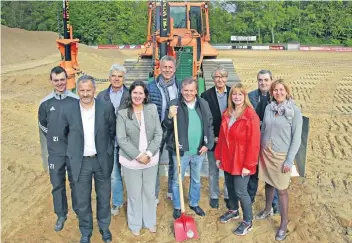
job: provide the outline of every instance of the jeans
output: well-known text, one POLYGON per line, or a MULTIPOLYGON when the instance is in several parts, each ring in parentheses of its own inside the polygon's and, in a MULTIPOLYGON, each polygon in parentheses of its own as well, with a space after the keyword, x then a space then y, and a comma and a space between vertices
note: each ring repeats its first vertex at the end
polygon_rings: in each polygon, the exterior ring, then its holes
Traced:
MULTIPOLYGON (((181 166, 181 170, 182 182, 188 165, 190 165, 190 180, 189 199, 189 203, 191 207, 197 207, 200 199, 200 194, 201 184, 200 177, 202 165, 205 157, 205 154, 201 155, 187 155, 181 156, 180 160, 181 166)), ((176 155, 173 154, 174 168, 173 182, 172 186, 173 194, 173 201, 174 209, 181 209, 180 204, 179 186, 178 179, 178 169, 177 164, 176 155)))
MULTIPOLYGON (((219 197, 220 192, 219 187, 219 169, 216 165, 216 161, 214 155, 214 151, 209 151, 207 152, 209 171, 209 176, 208 180, 209 184, 210 198, 213 199, 218 199, 219 197)), ((226 199, 230 198, 228 196, 227 186, 226 188, 226 183, 224 180, 224 198, 226 199)))
POLYGON ((251 222, 253 217, 252 212, 252 203, 247 189, 249 178, 251 176, 245 176, 243 177, 239 175, 231 175, 231 174, 224 171, 226 183, 228 190, 229 196, 230 210, 238 210, 239 208, 238 201, 240 201, 242 210, 243 212, 243 220, 248 223, 250 223, 251 222))
MULTIPOLYGON (((172 185, 174 170, 173 172, 174 165, 173 163, 172 152, 168 151, 164 150, 168 153, 169 164, 168 169, 168 193, 172 193, 172 185)), ((159 171, 159 167, 160 161, 159 161, 157 173, 156 183, 155 192, 155 197, 158 198, 160 190, 160 182, 159 171)), ((160 159, 163 151, 163 148, 161 148, 160 151, 160 159)))
POLYGON ((121 207, 123 204, 123 186, 121 174, 121 166, 119 162, 119 156, 118 149, 116 146, 114 149, 114 163, 113 170, 111 176, 112 199, 112 205, 115 206, 121 207))

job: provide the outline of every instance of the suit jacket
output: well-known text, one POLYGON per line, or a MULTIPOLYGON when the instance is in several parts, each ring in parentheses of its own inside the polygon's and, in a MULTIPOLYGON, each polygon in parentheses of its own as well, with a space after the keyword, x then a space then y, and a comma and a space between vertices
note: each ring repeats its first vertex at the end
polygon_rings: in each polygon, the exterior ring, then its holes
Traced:
MULTIPOLYGON (((116 118, 113 105, 95 99, 95 144, 99 163, 106 179, 110 178, 113 166, 114 138, 116 134, 116 118)), ((84 134, 79 100, 63 107, 60 112, 59 125, 59 137, 65 137, 68 143, 67 154, 69 158, 74 181, 77 181, 79 176, 83 159, 84 145, 84 134)))
MULTIPOLYGON (((101 100, 106 102, 111 103, 110 95, 110 91, 111 85, 109 85, 109 87, 107 89, 103 90, 97 95, 96 99, 101 100)), ((124 106, 122 105, 128 100, 129 96, 129 90, 124 84, 123 87, 123 93, 121 99, 119 108, 124 106)), ((115 114, 117 115, 117 110, 115 114)))
MULTIPOLYGON (((213 117, 214 137, 218 137, 219 135, 220 128, 222 119, 222 113, 220 112, 219 103, 217 97, 216 90, 215 86, 202 93, 201 97, 207 101, 213 117)), ((227 100, 231 88, 228 86, 226 86, 227 92, 227 100)), ((215 149, 216 143, 215 143, 213 148, 211 149, 213 150, 215 149)))
MULTIPOLYGON (((139 149, 140 129, 137 119, 134 113, 131 121, 127 115, 128 108, 117 111, 118 113, 116 128, 118 140, 119 148, 120 148, 119 153, 120 155, 129 160, 135 159, 140 153, 139 149)), ((159 151, 159 147, 162 139, 162 134, 163 134, 157 109, 157 106, 154 104, 145 104, 143 110, 145 125, 146 133, 148 144, 147 151, 149 151, 154 155, 159 151)))
POLYGON ((256 89, 248 93, 248 97, 251 103, 255 110, 259 100, 259 89, 256 89))

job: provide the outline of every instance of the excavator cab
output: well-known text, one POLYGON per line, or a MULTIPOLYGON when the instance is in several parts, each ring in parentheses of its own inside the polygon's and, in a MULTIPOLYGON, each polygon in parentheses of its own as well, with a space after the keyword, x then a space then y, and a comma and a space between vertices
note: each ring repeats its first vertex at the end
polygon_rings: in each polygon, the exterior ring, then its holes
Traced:
POLYGON ((218 52, 210 43, 209 12, 209 2, 169 2, 163 1, 159 2, 151 1, 148 4, 148 17, 147 40, 144 45, 145 49, 140 53, 140 57, 138 61, 132 59, 126 60, 124 64, 129 71, 126 75, 126 83, 138 80, 146 80, 149 75, 150 81, 160 74, 160 65, 159 60, 165 55, 173 56, 176 60, 176 75, 177 79, 182 80, 188 77, 192 77, 198 80, 199 94, 209 87, 213 85, 211 74, 217 66, 222 65, 228 70, 229 74, 228 81, 234 83, 239 81, 237 74, 235 73, 234 66, 231 59, 221 60, 217 58, 218 52))

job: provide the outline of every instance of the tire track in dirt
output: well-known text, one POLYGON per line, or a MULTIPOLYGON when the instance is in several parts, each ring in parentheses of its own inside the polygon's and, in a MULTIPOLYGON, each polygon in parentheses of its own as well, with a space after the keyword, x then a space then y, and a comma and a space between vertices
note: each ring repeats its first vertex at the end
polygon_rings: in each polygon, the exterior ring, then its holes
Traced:
MULTIPOLYGON (((344 93, 351 89, 352 78, 347 71, 351 65, 351 56, 329 53, 230 51, 221 53, 220 58, 229 57, 233 59, 241 79, 249 89, 256 88, 256 74, 261 69, 271 69, 275 78, 283 78, 291 84, 298 104, 306 114, 313 114, 311 118, 311 136, 309 140, 307 172, 307 179, 293 178, 290 188, 289 227, 290 232, 286 242, 347 242, 351 239, 344 234, 339 218, 350 213, 340 208, 350 209, 352 183, 351 176, 352 169, 348 159, 349 153, 345 149, 343 153, 340 147, 350 148, 352 142, 350 134, 352 125, 347 112, 339 113, 334 106, 343 105, 339 100, 342 93, 335 92, 336 87, 344 93), (336 151, 334 155, 330 149, 332 145, 336 151), (335 95, 338 103, 333 104, 335 95)), ((2 77, 3 94, 2 107, 2 161, 3 165, 2 176, 2 206, 7 210, 2 210, 2 237, 5 242, 10 243, 24 242, 28 243, 47 242, 77 242, 80 236, 76 218, 70 214, 64 230, 58 233, 53 232, 53 228, 56 218, 52 207, 51 188, 48 176, 42 173, 38 138, 37 113, 39 101, 52 90, 48 79, 48 70, 46 66, 9 73, 2 77)), ((279 223, 279 216, 263 221, 254 221, 254 230, 245 237, 235 237, 230 231, 239 223, 222 225, 217 222, 219 216, 226 210, 221 197, 219 211, 209 208, 207 180, 203 177, 200 206, 206 211, 207 216, 203 218, 190 214, 195 218, 200 236, 199 240, 189 242, 273 242, 275 233, 279 223)), ((174 242, 172 212, 172 202, 166 200, 166 178, 161 178, 161 193, 157 216, 158 234, 150 234, 144 230, 139 238, 132 237, 126 224, 126 206, 121 210, 121 214, 112 218, 111 229, 115 241, 124 242, 174 242)), ((80 61, 85 70, 97 75, 106 75, 114 57, 107 57, 92 55, 88 48, 80 53, 80 61)), ((264 207, 263 185, 261 183, 253 210, 254 215, 264 207)), ((95 217, 92 242, 101 242, 95 217)), ((135 57, 137 51, 123 53, 135 57)), ((92 195, 93 213, 95 214, 95 199, 92 195)), ((185 182, 185 194, 187 194, 189 180, 185 182)))

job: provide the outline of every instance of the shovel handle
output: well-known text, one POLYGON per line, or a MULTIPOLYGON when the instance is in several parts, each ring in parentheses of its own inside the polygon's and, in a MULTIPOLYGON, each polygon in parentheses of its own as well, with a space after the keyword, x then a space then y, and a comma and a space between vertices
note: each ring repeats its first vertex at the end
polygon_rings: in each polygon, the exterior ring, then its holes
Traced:
POLYGON ((176 114, 173 118, 174 128, 175 144, 176 150, 176 154, 177 166, 178 174, 179 192, 180 196, 181 212, 184 213, 185 211, 184 201, 183 194, 183 189, 181 171, 180 153, 179 148, 178 131, 177 120, 177 116, 176 114))

